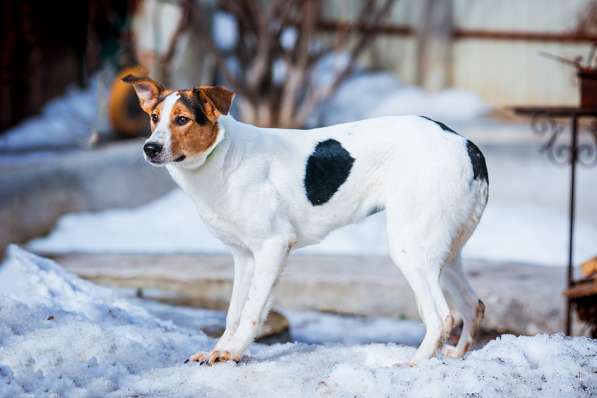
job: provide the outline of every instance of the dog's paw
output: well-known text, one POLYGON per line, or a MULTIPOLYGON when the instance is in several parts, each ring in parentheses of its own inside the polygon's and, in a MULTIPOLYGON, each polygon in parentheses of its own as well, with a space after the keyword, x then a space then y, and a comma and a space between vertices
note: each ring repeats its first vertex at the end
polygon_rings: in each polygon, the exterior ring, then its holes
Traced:
POLYGON ((209 357, 209 354, 204 352, 198 352, 188 357, 183 363, 196 362, 202 363, 206 362, 209 357))
POLYGON ((227 351, 217 350, 213 350, 211 353, 199 352, 191 356, 184 361, 184 363, 197 362, 201 365, 207 365, 212 366, 220 362, 224 362, 233 361, 237 363, 241 360, 240 355, 233 355, 227 351))
POLYGON ((210 354, 204 363, 210 366, 212 366, 220 362, 224 362, 233 361, 237 363, 241 360, 240 355, 232 355, 229 351, 214 350, 210 354))
POLYGON ((460 349, 458 347, 446 344, 442 349, 442 354, 450 358, 462 358, 464 354, 464 352, 460 349))

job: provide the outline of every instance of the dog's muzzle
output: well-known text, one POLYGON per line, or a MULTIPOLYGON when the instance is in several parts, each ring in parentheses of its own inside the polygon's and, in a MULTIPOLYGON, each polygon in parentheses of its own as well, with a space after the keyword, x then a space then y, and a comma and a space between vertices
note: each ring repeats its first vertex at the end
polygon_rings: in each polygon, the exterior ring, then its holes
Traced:
POLYGON ((149 142, 145 144, 143 148, 144 152, 149 159, 154 159, 158 156, 159 156, 164 146, 160 144, 155 142, 149 142))

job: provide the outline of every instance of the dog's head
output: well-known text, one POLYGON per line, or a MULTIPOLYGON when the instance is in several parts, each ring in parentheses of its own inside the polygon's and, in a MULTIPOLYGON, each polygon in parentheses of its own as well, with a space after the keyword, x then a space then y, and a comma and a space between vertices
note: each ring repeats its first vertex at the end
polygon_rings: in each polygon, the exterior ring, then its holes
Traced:
POLYGON ((138 77, 129 75, 121 79, 125 82, 133 85, 139 100, 141 108, 149 115, 151 124, 151 135, 144 145, 143 150, 147 161, 153 165, 160 166, 173 162, 188 167, 195 167, 202 164, 219 139, 218 116, 228 114, 235 93, 221 86, 201 86, 197 88, 178 90, 171 90, 163 88, 160 84, 147 77, 138 77))

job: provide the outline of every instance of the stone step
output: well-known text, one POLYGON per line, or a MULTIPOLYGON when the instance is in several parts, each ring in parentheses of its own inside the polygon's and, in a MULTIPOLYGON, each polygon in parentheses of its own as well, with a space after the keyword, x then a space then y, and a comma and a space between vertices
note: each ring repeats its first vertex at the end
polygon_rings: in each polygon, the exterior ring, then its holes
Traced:
MULTIPOLYGON (((399 271, 387 257, 379 257, 295 255, 290 257, 288 265, 275 290, 274 307, 302 310, 312 310, 368 316, 386 316, 416 320, 418 316, 412 292, 399 271)), ((141 289, 143 295, 198 307, 220 309, 225 308, 231 291, 233 273, 231 257, 219 255, 138 255, 106 254, 69 254, 53 257, 64 267, 85 278, 101 284, 141 289)), ((483 328, 501 333, 530 334, 562 331, 564 300, 561 293, 564 288, 565 267, 547 267, 516 263, 494 263, 478 260, 464 260, 464 267, 472 284, 487 307, 483 328)))
POLYGON ((14 154, 9 161, 0 154, 0 248, 2 252, 9 243, 22 243, 46 233, 52 228, 59 217, 68 213, 86 211, 96 211, 114 208, 130 208, 142 205, 172 190, 175 185, 165 170, 148 166, 142 157, 142 138, 103 145, 99 147, 69 151, 57 151, 27 156, 22 160, 14 154))

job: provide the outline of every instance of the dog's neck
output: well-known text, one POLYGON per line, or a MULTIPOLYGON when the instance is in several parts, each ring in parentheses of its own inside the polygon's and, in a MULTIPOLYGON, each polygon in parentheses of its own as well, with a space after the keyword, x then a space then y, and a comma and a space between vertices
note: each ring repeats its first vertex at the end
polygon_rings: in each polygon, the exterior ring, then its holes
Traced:
POLYGON ((247 134, 253 132, 259 128, 236 121, 232 116, 220 116, 218 120, 218 135, 213 145, 197 158, 186 164, 170 163, 166 167, 175 182, 195 200, 196 204, 204 203, 207 207, 221 194, 226 191, 226 185, 231 173, 240 167, 246 155, 243 144, 247 141, 247 134))

